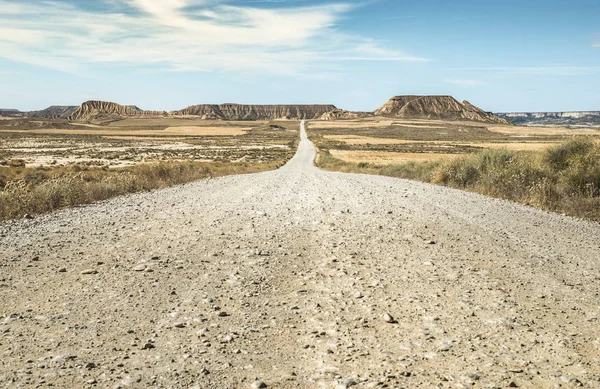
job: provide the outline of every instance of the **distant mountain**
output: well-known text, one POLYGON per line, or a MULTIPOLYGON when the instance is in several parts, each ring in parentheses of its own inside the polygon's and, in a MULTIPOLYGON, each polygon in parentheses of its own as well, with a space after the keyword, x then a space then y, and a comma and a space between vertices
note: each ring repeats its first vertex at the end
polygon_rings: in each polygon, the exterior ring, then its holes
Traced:
POLYGON ((450 120, 473 120, 487 123, 510 124, 507 120, 500 118, 473 105, 467 101, 459 102, 450 96, 411 96, 397 96, 393 97, 381 107, 374 111, 374 114, 378 116, 389 116, 407 119, 427 119, 450 120))
POLYGON ((502 113, 497 113, 496 115, 509 121, 516 125, 536 126, 549 125, 572 126, 579 126, 583 127, 600 126, 600 111, 581 111, 577 112, 524 112, 502 113))
POLYGON ((287 119, 292 120, 313 119, 318 119, 328 112, 336 111, 338 109, 333 105, 249 105, 226 103, 228 104, 212 105, 208 104, 194 105, 179 111, 174 111, 170 113, 171 115, 182 116, 197 116, 206 119, 245 120, 264 120, 287 119))

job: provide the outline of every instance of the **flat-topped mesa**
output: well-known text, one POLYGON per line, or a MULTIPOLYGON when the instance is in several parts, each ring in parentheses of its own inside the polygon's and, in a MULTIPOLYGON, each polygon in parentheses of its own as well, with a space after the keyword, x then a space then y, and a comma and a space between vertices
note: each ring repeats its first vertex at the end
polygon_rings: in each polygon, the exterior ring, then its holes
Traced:
POLYGON ((467 101, 459 102, 451 96, 397 96, 393 97, 384 105, 374 111, 374 115, 396 117, 406 119, 427 119, 450 120, 470 120, 488 123, 511 124, 506 120, 500 118, 473 105, 467 101))
POLYGON ((116 103, 103 101, 95 101, 94 100, 85 102, 67 118, 72 121, 82 121, 99 120, 103 121, 116 120, 131 117, 159 117, 166 116, 168 112, 162 111, 154 111, 142 110, 135 106, 124 106, 116 103))
POLYGON ((172 115, 183 116, 197 116, 204 119, 239 120, 274 120, 278 119, 291 120, 315 120, 320 118, 325 114, 338 109, 333 105, 251 105, 226 103, 226 104, 215 105, 205 104, 191 106, 179 111, 170 112, 172 115))

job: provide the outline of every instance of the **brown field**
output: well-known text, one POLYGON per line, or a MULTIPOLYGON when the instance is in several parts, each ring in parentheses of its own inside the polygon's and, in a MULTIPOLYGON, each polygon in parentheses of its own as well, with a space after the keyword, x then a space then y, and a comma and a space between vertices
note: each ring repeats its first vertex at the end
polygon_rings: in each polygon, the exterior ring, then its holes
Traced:
POLYGON ((210 120, 204 120, 197 117, 184 117, 180 118, 174 117, 166 117, 162 118, 129 118, 117 121, 110 122, 106 126, 110 127, 127 128, 131 128, 142 127, 146 128, 151 127, 160 127, 164 128, 171 127, 187 126, 206 127, 239 127, 250 128, 263 126, 269 123, 268 121, 232 121, 210 120))
POLYGON ((519 151, 534 150, 542 150, 557 144, 557 142, 520 142, 498 143, 463 143, 461 142, 455 143, 436 141, 421 141, 387 138, 379 138, 363 136, 343 135, 325 135, 324 138, 327 139, 343 142, 350 145, 390 145, 413 144, 423 144, 446 145, 447 147, 462 146, 470 146, 480 148, 493 148, 497 149, 501 148, 505 148, 509 150, 519 151))
POLYGON ((327 151, 345 161, 373 163, 388 165, 397 161, 427 161, 440 160, 439 155, 466 154, 475 153, 484 149, 506 149, 510 151, 541 151, 573 137, 600 137, 600 129, 574 129, 555 127, 520 127, 464 121, 416 120, 392 120, 388 118, 370 117, 346 121, 310 122, 308 128, 309 134, 319 149, 327 151))
POLYGON ((591 128, 587 129, 581 128, 553 127, 515 126, 488 126, 489 131, 505 134, 524 136, 536 135, 545 136, 566 136, 581 135, 596 136, 600 135, 600 128, 591 128))
POLYGON ((248 122, 200 121, 196 119, 129 119, 113 122, 108 125, 98 125, 83 123, 73 123, 63 120, 16 119, 0 122, 0 166, 21 165, 31 167, 83 165, 90 166, 119 167, 156 162, 189 160, 203 162, 269 162, 286 160, 293 154, 299 126, 298 122, 248 122))
POLYGON ((164 187, 213 176, 257 172, 277 168, 286 162, 295 152, 299 131, 299 122, 234 122, 175 119, 129 119, 104 125, 69 122, 65 120, 13 119, 0 122, 0 219, 18 218, 28 214, 42 213, 63 207, 92 202, 127 193, 164 187))
POLYGON ((170 127, 163 129, 134 130, 132 129, 98 127, 94 125, 93 127, 78 129, 54 129, 50 128, 34 129, 29 130, 25 129, 14 130, 0 129, 0 132, 19 133, 43 134, 50 135, 54 134, 69 135, 104 135, 127 136, 176 136, 180 135, 193 136, 204 136, 208 135, 219 136, 232 136, 243 135, 246 131, 250 131, 251 127, 210 127, 192 126, 170 127))
POLYGON ((457 157, 457 154, 429 153, 411 153, 389 152, 367 151, 332 150, 331 150, 330 149, 330 154, 335 158, 352 163, 370 163, 378 165, 388 165, 411 162, 425 162, 446 160, 457 157))

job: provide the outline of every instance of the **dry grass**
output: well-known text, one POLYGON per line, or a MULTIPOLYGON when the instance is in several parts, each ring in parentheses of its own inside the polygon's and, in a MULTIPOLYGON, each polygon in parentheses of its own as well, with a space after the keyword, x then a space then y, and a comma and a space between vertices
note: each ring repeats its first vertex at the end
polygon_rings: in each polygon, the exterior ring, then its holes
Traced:
POLYGON ((445 160, 452 158, 456 158, 458 154, 430 153, 409 153, 377 151, 369 151, 337 150, 333 149, 329 151, 332 157, 351 163, 368 163, 382 165, 388 165, 409 162, 421 162, 445 160))
POLYGON ((383 165, 364 162, 354 163, 346 162, 331 155, 328 150, 320 150, 318 164, 321 168, 338 171, 384 175, 419 180, 476 192, 586 219, 600 221, 600 141, 589 138, 574 138, 543 151, 523 151, 519 152, 502 149, 490 149, 474 154, 447 160, 422 163, 413 162, 391 165, 383 165))
POLYGON ((259 163, 204 163, 185 161, 140 165, 119 169, 91 168, 76 166, 57 168, 24 168, 4 167, 0 168, 0 220, 19 218, 29 215, 48 212, 61 208, 90 203, 120 195, 161 188, 210 177, 250 173, 274 169, 280 166, 283 162, 259 163))

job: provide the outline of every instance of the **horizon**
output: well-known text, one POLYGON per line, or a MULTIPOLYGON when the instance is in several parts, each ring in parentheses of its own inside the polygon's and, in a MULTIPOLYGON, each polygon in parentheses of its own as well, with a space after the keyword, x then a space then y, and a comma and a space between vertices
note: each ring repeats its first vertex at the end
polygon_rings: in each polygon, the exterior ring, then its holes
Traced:
POLYGON ((414 2, 387 0, 356 1, 302 0, 166 0, 159 3, 151 0, 58 0, 50 3, 40 0, 0 0, 0 107, 25 111, 42 110, 51 105, 77 105, 92 99, 137 106, 147 110, 171 111, 208 101, 233 101, 237 104, 270 105, 332 104, 344 110, 371 112, 396 95, 449 95, 460 101, 467 100, 488 112, 575 112, 600 110, 600 27, 597 22, 600 3, 592 0, 520 2, 509 0, 501 4, 462 0, 449 5, 433 0, 414 2))

